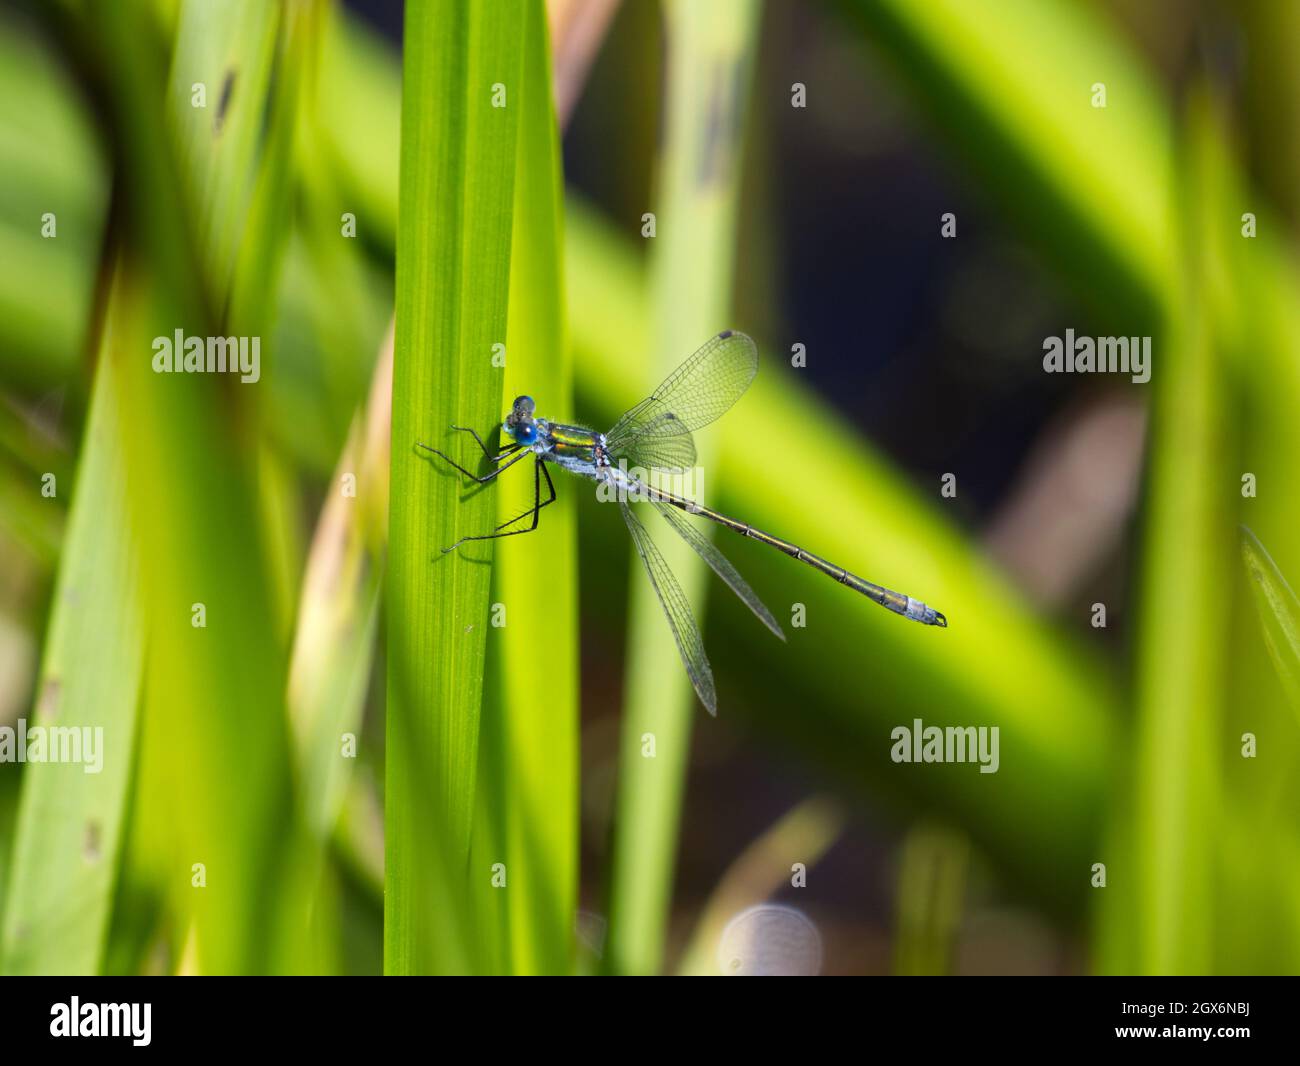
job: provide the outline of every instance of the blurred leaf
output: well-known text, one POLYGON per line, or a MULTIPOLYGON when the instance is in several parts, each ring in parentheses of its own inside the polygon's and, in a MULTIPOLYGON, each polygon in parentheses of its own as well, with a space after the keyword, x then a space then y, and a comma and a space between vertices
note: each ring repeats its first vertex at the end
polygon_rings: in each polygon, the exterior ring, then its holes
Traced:
POLYGON ((1246 571, 1270 656, 1295 707, 1300 710, 1300 602, 1264 547, 1250 530, 1243 526, 1241 530, 1241 549, 1246 571))
POLYGON ((274 363, 266 382, 268 393, 264 426, 275 448, 292 460, 300 475, 323 481, 329 478, 346 443, 357 409, 363 404, 375 354, 382 346, 393 317, 391 269, 367 261, 350 240, 341 240, 336 216, 328 217, 319 208, 316 179, 309 179, 303 187, 303 211, 306 216, 289 244, 273 339, 274 363))
POLYGON ((390 428, 389 407, 392 385, 391 338, 377 366, 368 409, 358 420, 332 479, 308 557, 291 658, 288 699, 300 769, 302 802, 310 828, 323 840, 333 833, 350 780, 352 760, 341 751, 344 733, 359 734, 374 656, 383 578, 383 541, 387 519, 390 428))
POLYGON ((107 168, 84 104, 51 49, 32 26, 11 11, 0 12, 0 174, 4 175, 4 196, 0 198, 0 378, 34 392, 68 384, 80 387, 73 375, 86 348, 107 197, 107 168), (52 216, 53 233, 44 235, 46 216, 52 216))
POLYGON ((1022 228, 1089 297, 1097 314, 1116 322, 1153 321, 1175 289, 1175 242, 1168 199, 1173 173, 1173 127, 1162 92, 1140 55, 1108 24, 1101 10, 1070 0, 1005 0, 993 6, 959 0, 841 0, 841 4, 868 28, 952 141, 978 167, 987 187, 1007 209, 1006 217, 1022 228), (1106 107, 1092 106, 1096 84, 1104 84, 1106 107))
MULTIPOLYGON (((276 57, 276 76, 266 126, 247 208, 241 218, 240 241, 235 251, 228 319, 236 332, 269 332, 291 226, 284 224, 293 212, 293 167, 296 133, 313 100, 315 68, 320 50, 322 4, 313 0, 290 0, 284 5, 276 57)), ((223 128, 222 139, 232 138, 234 132, 223 128)), ((247 30, 239 41, 247 48, 247 30)), ((223 124, 234 120, 227 114, 223 124)))
POLYGON ((129 261, 149 266, 120 291, 127 330, 113 348, 127 452, 128 492, 139 543, 148 652, 135 815, 129 858, 133 878, 167 898, 172 959, 187 945, 189 963, 205 974, 314 969, 306 932, 303 836, 291 803, 285 698, 286 650, 276 634, 254 471, 256 453, 238 433, 252 386, 220 376, 153 373, 151 338, 182 329, 189 337, 211 335, 219 322, 204 309, 224 302, 195 292, 194 279, 210 278, 217 293, 228 284, 229 232, 237 227, 251 179, 252 153, 240 148, 233 166, 220 139, 246 122, 259 129, 268 77, 269 53, 255 32, 250 54, 225 46, 239 37, 221 19, 239 20, 243 8, 183 4, 169 97, 154 51, 133 45, 150 37, 135 5, 92 5, 86 9, 87 26, 108 61, 109 109, 120 152, 129 261), (234 77, 226 125, 194 119, 186 57, 196 56, 234 77), (186 130, 187 175, 205 158, 224 176, 220 182, 205 178, 194 211, 205 224, 191 227, 173 167, 175 152, 163 115, 172 114, 171 131, 186 130), (210 33, 220 48, 185 39, 210 33), (197 886, 199 863, 207 886, 197 886))
MULTIPOLYGON (((0 451, 0 496, 6 504, 0 514, 0 534, 22 548, 43 571, 52 570, 58 558, 64 530, 64 513, 57 501, 42 496, 42 474, 16 468, 0 451)), ((55 473, 56 484, 68 484, 67 474, 55 473)))
POLYGON ((358 234, 392 249, 397 228, 397 194, 402 105, 402 76, 399 55, 364 21, 340 6, 327 17, 320 80, 320 113, 327 118, 320 130, 327 143, 332 165, 321 169, 337 173, 338 181, 348 199, 348 209, 357 214, 358 234))
POLYGON ((944 975, 952 972, 955 940, 961 925, 969 859, 969 842, 964 834, 941 826, 922 824, 909 830, 902 843, 895 900, 894 974, 902 976, 944 975))
MULTIPOLYGON (((654 357, 633 361, 628 344, 639 344, 630 323, 619 323, 603 339, 640 381, 641 396, 649 395, 660 379, 713 335, 729 326, 740 163, 740 136, 746 111, 760 5, 744 0, 703 5, 674 0, 665 6, 667 49, 667 111, 653 257, 654 357)), ((650 974, 660 970, 674 874, 680 812, 692 725, 701 708, 680 664, 679 654, 657 598, 638 562, 633 564, 624 706, 613 855, 609 934, 604 964, 613 973, 650 974), (644 735, 654 735, 655 758, 643 757, 644 735)), ((707 568, 680 537, 658 537, 661 552, 697 609, 705 591, 707 568)), ((701 465, 707 465, 712 451, 707 439, 697 440, 701 465)))
POLYGON ((0 957, 0 971, 9 974, 94 974, 100 971, 112 905, 132 769, 144 646, 140 618, 119 409, 108 350, 115 336, 111 322, 104 343, 60 563, 54 603, 44 647, 37 702, 26 727, 45 730, 53 754, 58 729, 76 731, 70 750, 80 752, 83 762, 28 762, 22 776, 22 792, 0 957))
POLYGON ((1135 689, 1137 714, 1135 760, 1137 775, 1131 865, 1111 861, 1112 875, 1136 886, 1134 972, 1201 974, 1212 970, 1214 911, 1212 876, 1220 803, 1219 734, 1226 659, 1222 628, 1224 589, 1230 585, 1228 533, 1233 517, 1224 460, 1230 449, 1230 421, 1224 409, 1223 360, 1216 358, 1214 268, 1219 253, 1214 240, 1205 238, 1208 222, 1221 209, 1215 175, 1222 165, 1216 151, 1218 116, 1202 92, 1189 108, 1187 141, 1179 208, 1184 269, 1181 312, 1167 323, 1165 335, 1179 356, 1178 365, 1152 371, 1155 404, 1152 418, 1142 572, 1136 600, 1140 608, 1135 689))
POLYGON ((356 20, 341 20, 331 7, 324 18, 321 71, 310 71, 311 91, 303 103, 297 140, 300 230, 310 278, 308 296, 314 321, 311 337, 300 338, 297 371, 313 375, 314 391, 298 390, 294 398, 306 416, 326 421, 327 427, 341 437, 363 401, 374 358, 391 326, 393 305, 391 248, 395 233, 389 226, 395 221, 400 110, 400 72, 395 56, 373 42, 356 20), (349 147, 375 154, 370 166, 387 180, 387 212, 377 218, 370 195, 354 189, 352 166, 336 166, 335 137, 349 136, 349 147), (343 56, 367 54, 367 46, 379 48, 372 65, 339 60, 339 34, 346 33, 349 44, 343 56), (358 99, 373 105, 362 128, 354 128, 351 122, 358 99), (392 95, 381 103, 372 99, 377 87, 387 87, 392 82, 392 95), (391 134, 391 140, 374 141, 377 129, 391 134), (379 246, 384 253, 378 262, 367 255, 379 246))
MULTIPOLYGON (((259 141, 265 119, 280 7, 255 0, 182 0, 167 90, 167 115, 198 226, 196 233, 204 252, 207 286, 217 316, 224 321, 239 249, 249 235, 259 246, 284 229, 282 225, 268 226, 265 213, 273 209, 275 195, 263 195, 255 205, 264 217, 249 211, 254 199, 259 141), (194 105, 201 92, 204 106, 194 105)), ((282 116, 271 127, 272 151, 284 151, 281 143, 291 131, 282 116)), ((254 270, 258 257, 245 256, 245 265, 254 270)), ((302 4, 294 3, 286 11, 301 11, 302 4)))

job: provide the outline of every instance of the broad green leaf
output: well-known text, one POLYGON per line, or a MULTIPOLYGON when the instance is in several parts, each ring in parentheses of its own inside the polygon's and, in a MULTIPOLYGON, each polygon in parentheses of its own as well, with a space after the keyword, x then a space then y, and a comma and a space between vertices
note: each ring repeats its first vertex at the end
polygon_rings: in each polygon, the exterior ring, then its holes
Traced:
MULTIPOLYGON (((576 515, 588 488, 556 471, 557 502, 538 512, 538 530, 501 541, 496 549, 494 601, 505 614, 489 632, 489 659, 496 698, 486 704, 480 765, 483 801, 493 828, 493 844, 476 849, 476 871, 503 860, 509 872, 510 891, 503 893, 481 880, 478 891, 490 914, 504 907, 508 961, 498 965, 516 973, 568 973, 572 968, 578 885, 578 734, 579 718, 576 515)), ((506 398, 526 393, 555 418, 569 418, 572 412, 572 369, 564 329, 561 215, 563 190, 558 132, 551 97, 551 73, 543 4, 529 1, 526 14, 514 219, 507 340, 506 398)), ((528 512, 534 503, 532 461, 526 461, 503 477, 498 493, 498 523, 528 512)), ((528 528, 530 518, 511 528, 528 528)))
POLYGON ((45 642, 36 708, 26 718, 28 732, 38 728, 52 737, 64 729, 82 758, 78 763, 28 761, 23 773, 22 793, 0 955, 0 972, 11 974, 94 974, 100 971, 114 895, 132 771, 144 649, 141 625, 119 403, 113 383, 113 323, 104 339, 60 563, 54 605, 45 642))
POLYGON ((385 907, 385 970, 389 973, 459 972, 477 965, 471 954, 478 943, 470 913, 471 887, 489 883, 491 871, 468 870, 493 546, 484 540, 444 554, 460 537, 488 532, 495 523, 495 488, 467 485, 464 476, 416 444, 418 440, 457 457, 465 467, 483 468, 471 438, 448 427, 469 426, 489 438, 501 415, 502 371, 492 358, 506 343, 517 128, 520 121, 524 5, 503 0, 472 4, 444 0, 407 6, 405 23, 400 208, 398 242, 389 537, 385 907))
POLYGON ((245 38, 221 20, 240 18, 245 8, 196 3, 182 5, 170 92, 152 51, 134 46, 149 34, 135 5, 91 5, 86 26, 110 56, 108 108, 121 157, 128 258, 138 269, 132 286, 119 289, 130 328, 112 350, 121 372, 115 376, 127 453, 127 486, 139 554, 147 652, 135 817, 127 864, 135 880, 167 901, 170 958, 199 973, 240 973, 314 968, 303 952, 306 929, 303 835, 292 805, 285 702, 286 650, 276 628, 255 476, 256 448, 233 446, 253 404, 252 384, 209 375, 154 373, 152 337, 216 335, 227 323, 213 314, 229 284, 229 233, 245 210, 255 162, 251 149, 224 147, 246 123, 259 130, 271 58, 260 31, 245 38), (234 75, 226 116, 219 125, 196 120, 186 70, 189 56, 202 56, 202 69, 234 75), (189 198, 179 192, 198 168, 195 159, 210 161, 223 180, 203 179, 189 198), (189 38, 208 33, 222 43, 217 68, 204 45, 189 38))

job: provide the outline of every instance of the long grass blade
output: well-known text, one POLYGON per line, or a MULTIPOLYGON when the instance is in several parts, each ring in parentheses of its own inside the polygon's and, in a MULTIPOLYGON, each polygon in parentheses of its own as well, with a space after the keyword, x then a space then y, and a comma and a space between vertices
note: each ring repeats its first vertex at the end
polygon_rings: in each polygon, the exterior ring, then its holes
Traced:
MULTIPOLYGON (((740 1, 702 5, 676 0, 665 7, 668 60, 666 132, 662 171, 663 201, 657 215, 654 253, 655 355, 643 394, 710 336, 729 325, 740 164, 740 136, 748 97, 751 55, 756 42, 760 4, 740 1)), ((677 662, 677 649, 653 593, 636 567, 630 603, 627 671, 613 860, 607 969, 620 973, 654 973, 660 969, 675 863, 678 829, 693 720, 698 711, 684 674, 664 672, 677 662), (646 734, 655 737, 655 758, 644 758, 646 734)), ((702 562, 687 544, 675 539, 660 546, 671 569, 679 578, 688 598, 697 602, 706 580, 702 562)), ((701 440, 701 463, 706 466, 714 448, 701 440)))
POLYGON ((501 412, 502 375, 492 356, 506 342, 511 240, 523 36, 517 30, 522 7, 502 0, 473 4, 446 1, 406 7, 401 160, 401 228, 398 236, 388 592, 385 969, 392 974, 471 969, 475 930, 470 909, 471 891, 490 889, 492 871, 468 870, 490 589, 492 541, 472 542, 454 553, 441 552, 463 536, 485 533, 494 526, 495 490, 466 484, 461 474, 416 447, 417 440, 457 454, 468 465, 478 463, 467 435, 450 431, 452 425, 469 426, 490 437, 501 412))
POLYGON ((1231 497, 1218 490, 1228 446, 1228 418, 1221 405, 1223 360, 1216 359, 1211 265, 1220 251, 1215 240, 1203 238, 1218 168, 1213 145, 1216 114, 1203 94, 1196 95, 1191 110, 1179 214, 1184 251, 1183 314, 1170 323, 1171 347, 1182 356, 1156 383, 1149 479, 1151 487, 1144 539, 1145 562, 1140 590, 1139 654, 1135 693, 1138 719, 1136 748, 1137 790, 1133 823, 1136 947, 1132 968, 1143 973, 1207 973, 1213 967, 1213 873, 1221 781, 1217 755, 1226 659, 1221 630, 1223 590, 1230 582, 1231 497))
MULTIPOLYGON (((476 849, 475 870, 486 870, 500 860, 508 872, 508 889, 487 902, 504 910, 508 955, 497 966, 515 973, 567 973, 572 969, 578 871, 578 722, 579 718, 576 513, 585 493, 571 478, 557 483, 558 501, 538 514, 538 531, 501 542, 495 559, 493 601, 503 613, 489 632, 494 698, 485 705, 481 789, 496 826, 492 851, 476 849)), ((543 4, 529 0, 523 19, 524 50, 510 286, 505 377, 508 395, 530 394, 549 411, 572 413, 572 370, 564 330, 561 215, 563 190, 558 132, 552 103, 549 57, 543 4)), ((520 471, 499 486, 497 517, 503 523, 533 506, 533 477, 520 471)))

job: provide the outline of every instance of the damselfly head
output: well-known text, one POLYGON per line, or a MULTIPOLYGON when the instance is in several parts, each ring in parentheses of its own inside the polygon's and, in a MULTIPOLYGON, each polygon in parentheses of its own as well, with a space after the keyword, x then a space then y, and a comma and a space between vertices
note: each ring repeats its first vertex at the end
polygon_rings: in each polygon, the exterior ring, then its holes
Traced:
POLYGON ((537 440, 538 432, 532 417, 536 405, 531 397, 524 395, 516 398, 511 411, 507 416, 503 424, 503 431, 517 442, 526 445, 532 444, 537 440))

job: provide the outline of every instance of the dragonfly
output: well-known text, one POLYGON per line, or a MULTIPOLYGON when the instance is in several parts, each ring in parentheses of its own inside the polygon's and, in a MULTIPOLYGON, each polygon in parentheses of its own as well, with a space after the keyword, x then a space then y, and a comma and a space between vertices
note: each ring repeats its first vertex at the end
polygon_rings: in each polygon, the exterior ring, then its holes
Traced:
POLYGON ((550 465, 607 486, 617 501, 638 555, 666 617, 683 664, 698 698, 711 716, 717 713, 716 688, 701 633, 679 582, 629 502, 648 502, 776 637, 786 640, 778 621, 724 555, 685 515, 702 518, 789 555, 902 617, 928 626, 947 627, 946 616, 923 602, 867 580, 795 544, 660 487, 636 472, 683 473, 696 463, 695 432, 721 417, 741 398, 758 371, 756 344, 741 331, 723 330, 708 341, 666 378, 653 394, 627 411, 607 433, 538 417, 533 397, 518 396, 499 429, 509 442, 495 455, 473 428, 456 426, 451 429, 471 434, 492 468, 486 475, 476 475, 443 452, 420 441, 415 442, 479 484, 487 484, 527 457, 534 457, 534 502, 531 508, 485 534, 465 536, 442 551, 451 553, 465 543, 531 533, 538 528, 540 512, 557 500, 550 465))

